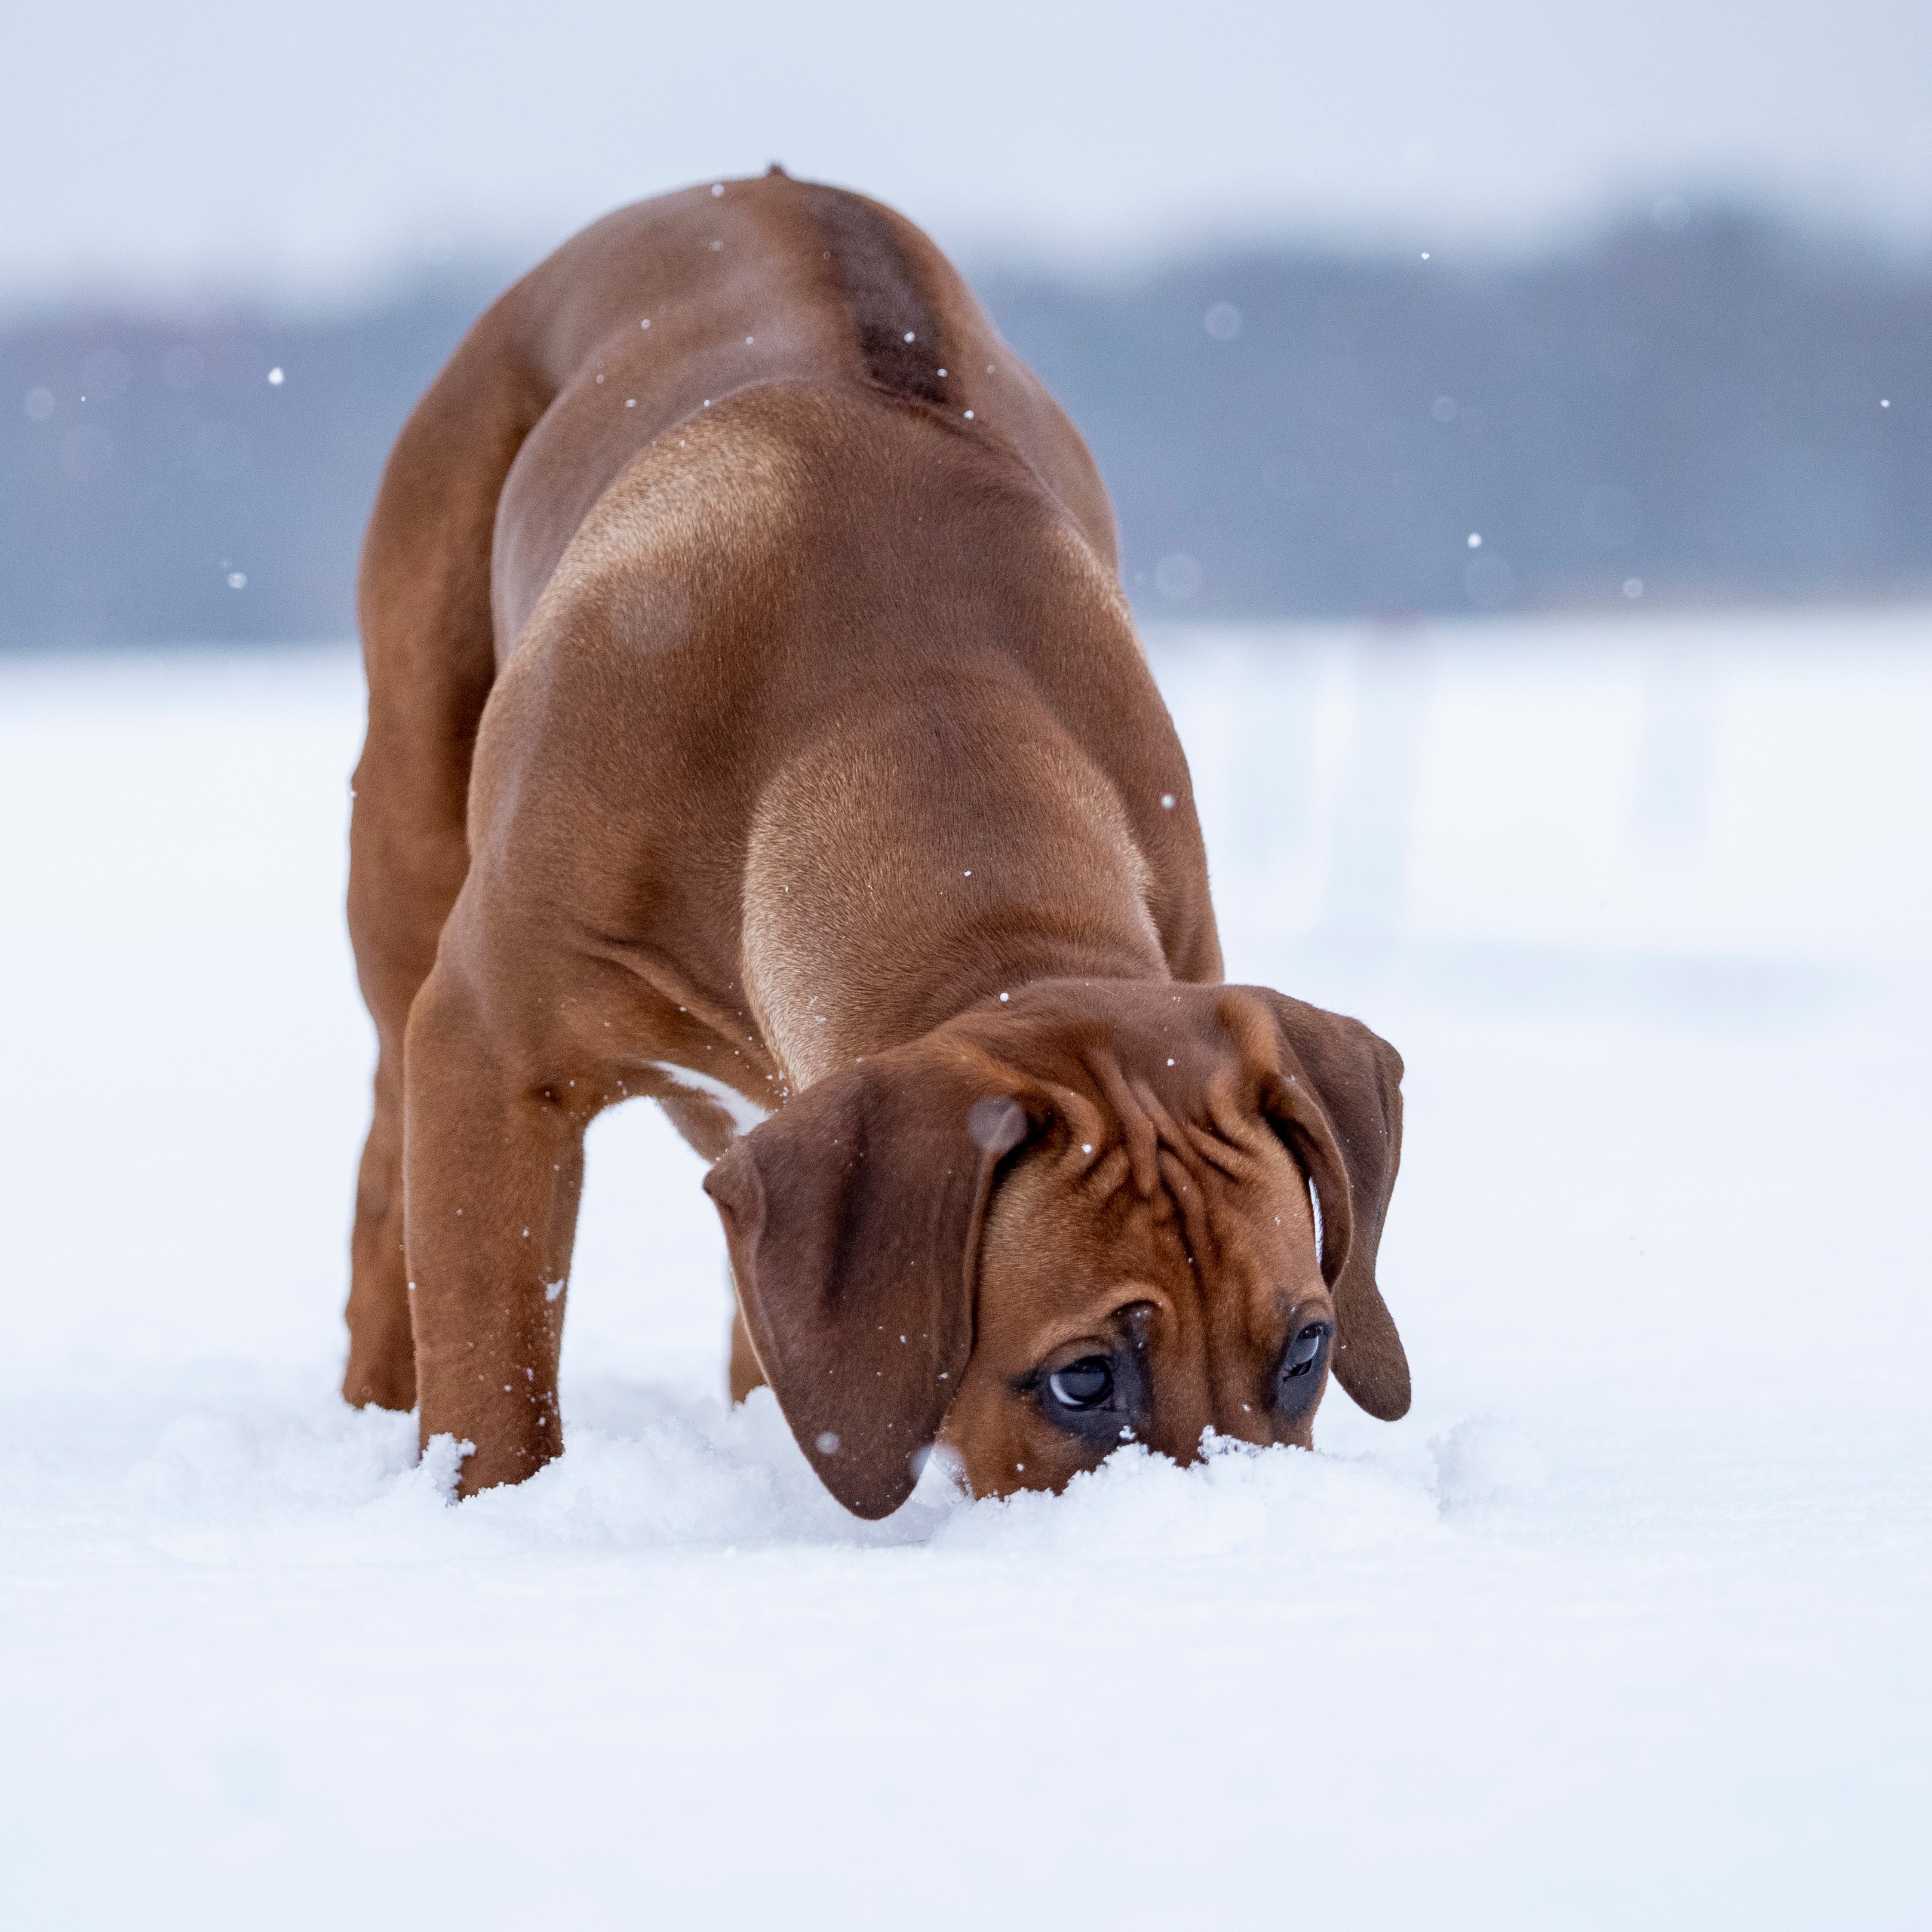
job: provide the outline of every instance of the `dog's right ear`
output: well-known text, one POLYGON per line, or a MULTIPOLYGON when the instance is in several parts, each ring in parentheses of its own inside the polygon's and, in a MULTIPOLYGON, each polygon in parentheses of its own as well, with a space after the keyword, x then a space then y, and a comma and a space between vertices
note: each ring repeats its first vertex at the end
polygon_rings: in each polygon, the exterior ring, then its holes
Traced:
POLYGON ((972 1048, 914 1044, 818 1082, 730 1148, 704 1180, 724 1222, 740 1306, 760 1366, 802 1450, 833 1496, 860 1516, 876 1519, 897 1509, 914 1487, 920 1454, 933 1443, 972 1352, 974 1284, 985 1212, 998 1166, 1029 1133, 1028 1100, 1012 1071, 972 1048))
POLYGON ((1264 1087, 1264 1106, 1307 1167, 1322 1214, 1322 1268, 1334 1293, 1339 1330, 1334 1373, 1345 1390, 1369 1414, 1392 1421, 1407 1412, 1411 1400, 1410 1373, 1403 1346, 1377 1281, 1378 1249, 1401 1156, 1402 1060, 1394 1048, 1358 1022, 1265 991, 1275 1023, 1277 1070, 1264 1087))

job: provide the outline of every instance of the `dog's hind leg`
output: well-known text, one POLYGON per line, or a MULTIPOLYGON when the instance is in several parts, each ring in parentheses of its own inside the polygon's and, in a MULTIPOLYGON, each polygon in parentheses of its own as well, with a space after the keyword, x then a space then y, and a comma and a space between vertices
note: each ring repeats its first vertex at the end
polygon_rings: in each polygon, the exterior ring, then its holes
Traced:
POLYGON ((472 750, 496 670, 490 586, 492 535, 499 494, 518 448, 547 401, 525 374, 495 311, 477 328, 416 409, 386 468, 364 550, 358 598, 369 692, 368 735, 354 781, 348 911, 360 985, 379 1037, 373 1118, 360 1165, 352 1248, 349 1358, 342 1391, 350 1402, 408 1409, 416 1401, 416 1374, 404 1248, 402 1176, 404 1035, 410 1008, 435 959, 440 935, 469 868, 465 819, 472 750))

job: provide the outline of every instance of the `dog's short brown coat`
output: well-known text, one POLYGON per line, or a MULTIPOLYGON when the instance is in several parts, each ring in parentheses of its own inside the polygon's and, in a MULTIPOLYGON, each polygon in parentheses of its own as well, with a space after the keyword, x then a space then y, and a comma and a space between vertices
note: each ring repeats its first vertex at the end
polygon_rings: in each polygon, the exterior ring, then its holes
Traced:
POLYGON ((1262 989, 1225 987, 1187 769, 1119 592, 1111 512, 1081 440, 925 236, 884 208, 773 172, 626 208, 570 242, 489 310, 421 403, 389 461, 367 542, 359 596, 370 695, 352 822, 350 920, 380 1054, 354 1231, 348 1399, 419 1409, 421 1432, 467 1439, 464 1491, 526 1477, 562 1448, 555 1378, 587 1123, 604 1106, 647 1095, 708 1160, 740 1296, 733 1393, 768 1379, 806 1454, 842 1502, 878 1515, 908 1494, 922 1450, 943 1439, 978 1492, 1058 1484, 1128 1436, 1186 1458, 1204 1434, 1303 1443, 1328 1368, 1375 1414, 1404 1411, 1408 1371, 1374 1280, 1375 1251, 1400 1150, 1400 1060, 1366 1028, 1262 989), (1112 1407, 1070 1416, 1059 1370, 1110 1363, 1112 1407), (1297 1336, 1327 1338, 1292 1388, 1284 1353, 1297 1336))

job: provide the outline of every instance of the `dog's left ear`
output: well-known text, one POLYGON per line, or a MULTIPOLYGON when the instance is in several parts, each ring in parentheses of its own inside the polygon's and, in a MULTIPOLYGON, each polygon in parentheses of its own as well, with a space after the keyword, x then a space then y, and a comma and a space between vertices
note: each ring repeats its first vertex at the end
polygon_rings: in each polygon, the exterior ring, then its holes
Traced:
POLYGON ((802 1450, 836 1499, 862 1518, 884 1517, 905 1501, 964 1374, 973 1346, 974 1286, 982 1228, 996 1169, 1028 1134, 1029 1117, 1009 1071, 972 1049, 916 1046, 894 1050, 817 1083, 734 1145, 713 1166, 704 1181, 724 1224, 740 1306, 760 1366, 802 1450))
POLYGON ((1372 1416, 1392 1421, 1406 1413, 1411 1401, 1410 1376, 1404 1348, 1376 1279, 1379 1241, 1400 1161, 1402 1136, 1401 1059, 1394 1048, 1360 1023, 1270 992, 1264 994, 1275 1024, 1276 1070, 1263 1082, 1262 1106, 1300 1156, 1312 1178, 1322 1215, 1322 1268, 1334 1297, 1338 1331, 1334 1373, 1351 1397, 1372 1416))

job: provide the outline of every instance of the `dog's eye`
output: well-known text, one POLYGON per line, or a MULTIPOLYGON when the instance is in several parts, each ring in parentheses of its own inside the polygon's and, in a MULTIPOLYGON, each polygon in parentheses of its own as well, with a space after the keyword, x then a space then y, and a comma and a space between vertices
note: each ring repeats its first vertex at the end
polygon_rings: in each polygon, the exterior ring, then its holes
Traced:
POLYGON ((1289 1343, 1281 1372, 1284 1378, 1300 1378, 1310 1374, 1318 1363, 1328 1330, 1326 1323, 1316 1322, 1307 1324, 1296 1334, 1289 1343))
POLYGON ((1114 1392, 1114 1377, 1112 1365, 1106 1357, 1092 1356, 1080 1359, 1052 1373, 1047 1381, 1053 1399, 1064 1407, 1073 1411, 1093 1410, 1106 1404, 1114 1392))

